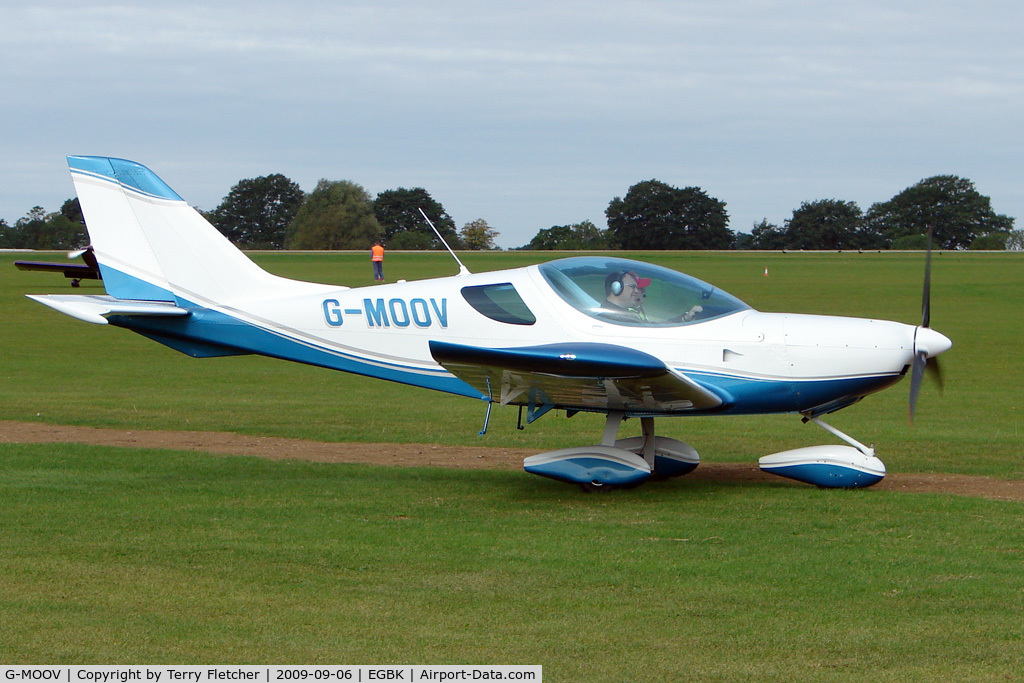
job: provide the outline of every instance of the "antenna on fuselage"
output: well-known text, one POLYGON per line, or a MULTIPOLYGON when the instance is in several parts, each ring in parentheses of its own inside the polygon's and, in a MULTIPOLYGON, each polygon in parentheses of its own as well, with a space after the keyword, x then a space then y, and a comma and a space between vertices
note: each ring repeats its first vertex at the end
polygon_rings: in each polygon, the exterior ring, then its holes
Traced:
POLYGON ((445 247, 459 265, 459 276, 472 274, 470 272, 460 260, 431 221, 421 207, 418 210, 435 233, 445 247))

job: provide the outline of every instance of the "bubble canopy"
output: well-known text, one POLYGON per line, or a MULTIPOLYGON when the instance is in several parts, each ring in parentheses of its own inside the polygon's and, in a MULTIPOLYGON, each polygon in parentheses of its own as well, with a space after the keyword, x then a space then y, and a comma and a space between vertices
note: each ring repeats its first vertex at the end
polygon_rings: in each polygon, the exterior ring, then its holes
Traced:
POLYGON ((670 269, 632 260, 608 257, 573 257, 540 264, 539 271, 558 296, 578 310, 598 319, 624 325, 646 327, 665 327, 700 323, 751 308, 739 299, 703 281, 670 269))

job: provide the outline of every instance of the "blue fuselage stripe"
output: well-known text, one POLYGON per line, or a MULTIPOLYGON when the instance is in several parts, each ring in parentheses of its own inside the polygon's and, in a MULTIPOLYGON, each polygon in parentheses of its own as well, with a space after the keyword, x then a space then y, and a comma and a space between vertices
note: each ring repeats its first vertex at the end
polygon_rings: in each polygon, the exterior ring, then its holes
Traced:
POLYGON ((901 374, 891 374, 865 377, 825 378, 809 380, 783 379, 761 379, 687 371, 686 375, 723 398, 724 406, 711 412, 731 414, 752 414, 801 412, 844 398, 858 398, 885 388, 899 381, 901 374))
POLYGON ((132 316, 113 316, 109 319, 111 323, 134 331, 187 340, 333 369, 475 398, 485 398, 474 388, 441 369, 425 369, 404 367, 400 364, 367 359, 297 340, 226 315, 202 309, 200 314, 176 318, 167 318, 132 316))

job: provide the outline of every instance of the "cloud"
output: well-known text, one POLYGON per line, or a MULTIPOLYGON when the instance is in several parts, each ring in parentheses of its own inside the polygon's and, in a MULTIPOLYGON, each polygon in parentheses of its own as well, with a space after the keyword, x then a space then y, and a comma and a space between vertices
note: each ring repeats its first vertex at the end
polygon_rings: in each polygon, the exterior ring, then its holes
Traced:
POLYGON ((66 152, 126 155, 182 179, 178 192, 210 208, 241 178, 280 171, 310 189, 319 177, 353 179, 375 192, 401 185, 426 187, 461 224, 482 216, 501 231, 504 246, 523 244, 539 229, 589 219, 600 225, 607 202, 637 181, 654 177, 678 186, 699 185, 728 204, 734 228, 746 229, 763 216, 780 223, 803 201, 831 195, 864 203, 884 200, 933 171, 969 175, 1002 213, 1018 214, 1024 204, 1012 160, 1021 101, 1019 28, 1023 11, 1014 3, 890 2, 859 0, 838 4, 796 1, 590 3, 553 1, 412 3, 397 0, 360 3, 185 2, 167 6, 106 2, 41 0, 0 10, 0 76, 10 97, 2 117, 6 157, 0 166, 0 215, 13 221, 37 203, 56 208, 71 192, 61 160, 66 152))

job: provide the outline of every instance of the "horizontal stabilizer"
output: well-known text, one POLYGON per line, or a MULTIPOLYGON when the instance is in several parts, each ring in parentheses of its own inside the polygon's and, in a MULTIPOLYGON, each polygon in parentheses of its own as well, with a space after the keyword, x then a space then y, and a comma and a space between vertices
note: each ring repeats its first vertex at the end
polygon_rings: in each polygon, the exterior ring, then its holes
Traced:
POLYGON ((616 410, 639 413, 666 413, 712 409, 722 405, 722 398, 683 374, 668 367, 654 356, 623 346, 593 343, 565 343, 513 348, 487 348, 431 341, 429 345, 433 358, 454 375, 501 404, 526 405, 546 405, 557 408, 601 411, 616 410))
POLYGON ((190 312, 172 304, 147 301, 124 300, 104 295, 26 295, 31 299, 77 319, 94 324, 108 324, 107 317, 116 315, 147 316, 187 316, 190 312))

